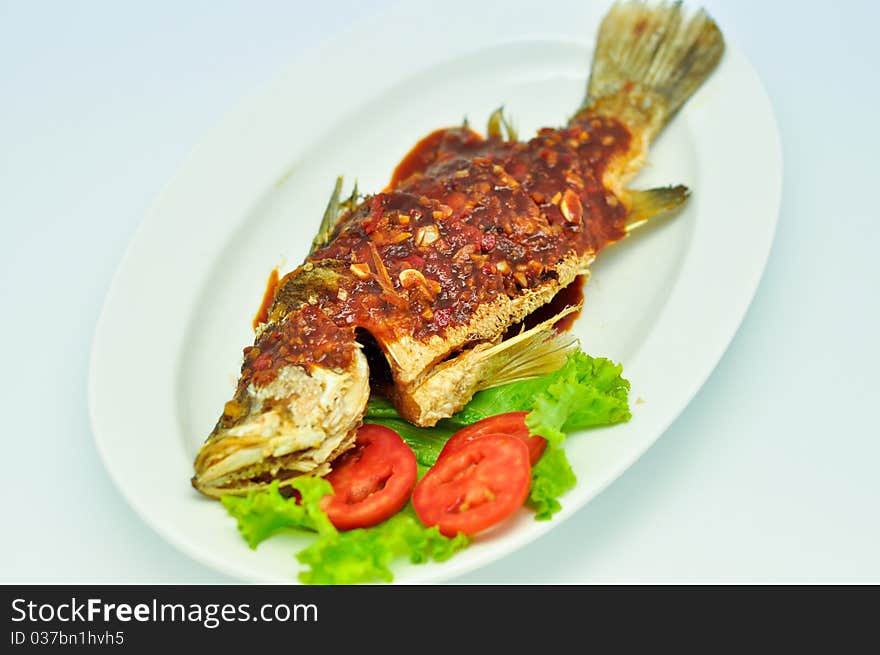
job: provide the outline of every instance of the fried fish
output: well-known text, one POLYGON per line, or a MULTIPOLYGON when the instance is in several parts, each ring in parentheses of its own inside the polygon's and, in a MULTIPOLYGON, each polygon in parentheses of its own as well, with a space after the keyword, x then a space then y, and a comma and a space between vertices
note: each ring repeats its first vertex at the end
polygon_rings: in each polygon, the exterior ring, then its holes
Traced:
POLYGON ((575 339, 553 330, 555 318, 511 335, 511 329, 581 275, 587 275, 596 254, 654 216, 682 206, 690 192, 682 186, 636 191, 624 186, 645 160, 648 145, 710 74, 724 53, 723 39, 715 23, 701 10, 689 16, 678 3, 649 6, 639 2, 616 3, 601 23, 585 100, 564 128, 544 128, 528 141, 519 141, 501 110, 492 114, 485 139, 465 125, 436 131, 422 140, 396 170, 390 186, 380 193, 341 201, 339 180, 307 261, 279 281, 268 317, 258 328, 254 345, 246 349, 237 390, 196 458, 193 486, 210 496, 244 492, 305 473, 325 475, 335 457, 352 446, 372 387, 390 396, 401 415, 416 425, 429 426, 459 410, 480 389, 550 372, 561 366, 575 339))

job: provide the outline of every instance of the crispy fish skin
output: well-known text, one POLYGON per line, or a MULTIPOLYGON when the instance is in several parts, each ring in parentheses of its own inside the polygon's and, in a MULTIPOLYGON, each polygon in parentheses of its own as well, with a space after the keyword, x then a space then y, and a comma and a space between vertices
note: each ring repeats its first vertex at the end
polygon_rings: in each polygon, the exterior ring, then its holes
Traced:
POLYGON ((680 206, 688 196, 684 186, 633 192, 624 186, 644 161, 649 143, 718 64, 724 44, 717 26, 702 12, 687 17, 678 3, 652 6, 627 1, 614 6, 601 25, 586 101, 564 128, 543 130, 526 142, 502 139, 495 114, 486 139, 465 127, 438 130, 424 139, 399 167, 389 188, 350 205, 336 222, 340 180, 307 262, 280 281, 268 322, 261 326, 253 349, 247 350, 238 390, 197 458, 193 485, 210 496, 241 492, 301 473, 326 471, 334 457, 351 445, 369 394, 369 373, 359 341, 367 332, 386 358, 391 380, 386 389, 403 417, 425 427, 459 410, 477 390, 556 361, 571 341, 547 339, 551 327, 545 324, 515 340, 505 340, 505 333, 588 269, 597 254, 653 215, 680 206))

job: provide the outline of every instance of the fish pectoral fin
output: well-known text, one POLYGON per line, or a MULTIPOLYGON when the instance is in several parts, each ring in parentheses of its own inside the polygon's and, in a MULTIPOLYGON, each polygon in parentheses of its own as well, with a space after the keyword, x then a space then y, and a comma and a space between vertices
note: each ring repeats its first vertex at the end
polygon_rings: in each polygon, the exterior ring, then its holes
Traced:
POLYGON ((548 374, 557 370, 565 364, 569 352, 577 346, 577 339, 568 333, 555 334, 554 324, 568 314, 578 310, 580 306, 572 306, 547 321, 505 340, 493 344, 485 342, 461 353, 454 358, 438 364, 415 385, 395 388, 395 404, 402 417, 421 427, 435 425, 438 420, 451 416, 465 405, 477 391, 548 374))
POLYGON ((481 368, 482 375, 474 392, 510 383, 542 376, 556 371, 565 364, 568 353, 578 345, 577 338, 568 333, 555 333, 554 325, 566 315, 580 310, 581 304, 568 307, 554 317, 499 343, 479 352, 477 365, 481 368))
POLYGON ((681 184, 676 186, 660 187, 644 190, 626 190, 624 199, 629 208, 625 229, 628 234, 645 224, 654 217, 670 212, 683 206, 690 196, 690 190, 681 184))

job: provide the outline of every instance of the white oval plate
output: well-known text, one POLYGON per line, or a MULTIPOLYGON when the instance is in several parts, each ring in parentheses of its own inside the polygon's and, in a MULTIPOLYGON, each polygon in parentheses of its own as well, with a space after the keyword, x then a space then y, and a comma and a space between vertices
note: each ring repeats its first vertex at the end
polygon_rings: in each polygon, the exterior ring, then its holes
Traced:
MULTIPOLYGON (((494 33, 488 8, 447 2, 436 17, 421 3, 407 3, 308 54, 268 88, 227 116, 192 154, 142 222, 113 281, 95 334, 90 375, 90 409, 96 443, 109 473, 132 506, 163 537, 194 558, 241 580, 295 583, 297 566, 292 557, 309 539, 281 534, 251 552, 220 505, 197 494, 189 485, 194 456, 235 386, 242 348, 252 341, 251 323, 270 269, 279 264, 293 267, 305 256, 336 174, 358 179, 362 190, 382 189, 395 164, 418 139, 436 127, 459 123, 465 114, 477 125, 503 102, 524 136, 543 125, 562 125, 582 98, 594 35, 605 8, 579 2, 546 16, 508 14, 494 33)), ((719 69, 657 141, 637 186, 685 182, 695 193, 683 214, 606 250, 599 257, 586 290, 586 308, 574 329, 586 351, 621 361, 632 386, 633 419, 627 424, 570 436, 566 447, 579 482, 553 522, 536 522, 526 511, 444 563, 396 567, 397 582, 437 582, 495 560, 560 524, 630 466, 658 438, 703 384, 735 333, 756 288, 772 243, 780 196, 781 153, 770 104, 753 69, 731 45, 719 69)))

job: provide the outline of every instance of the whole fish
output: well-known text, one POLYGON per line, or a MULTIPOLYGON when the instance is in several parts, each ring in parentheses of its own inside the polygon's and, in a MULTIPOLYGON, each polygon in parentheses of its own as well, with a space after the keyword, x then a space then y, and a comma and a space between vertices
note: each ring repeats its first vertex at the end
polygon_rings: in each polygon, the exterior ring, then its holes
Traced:
POLYGON ((244 492, 305 473, 324 475, 338 455, 352 446, 372 387, 390 396, 402 417, 423 427, 456 413, 479 389, 547 373, 561 366, 574 339, 553 329, 555 318, 518 332, 510 330, 580 275, 586 275, 596 254, 654 216, 681 206, 689 195, 684 186, 635 191, 624 186, 645 160, 648 145, 716 67, 725 47, 717 25, 702 11, 687 15, 678 3, 649 6, 634 1, 615 4, 601 24, 585 100, 564 128, 540 130, 534 139, 519 141, 502 111, 491 115, 486 139, 465 126, 438 130, 422 140, 396 170, 391 184, 383 192, 360 199, 356 193, 341 202, 339 180, 307 261, 279 281, 270 312, 258 328, 254 345, 246 348, 237 390, 196 458, 193 486, 210 496, 244 492))

